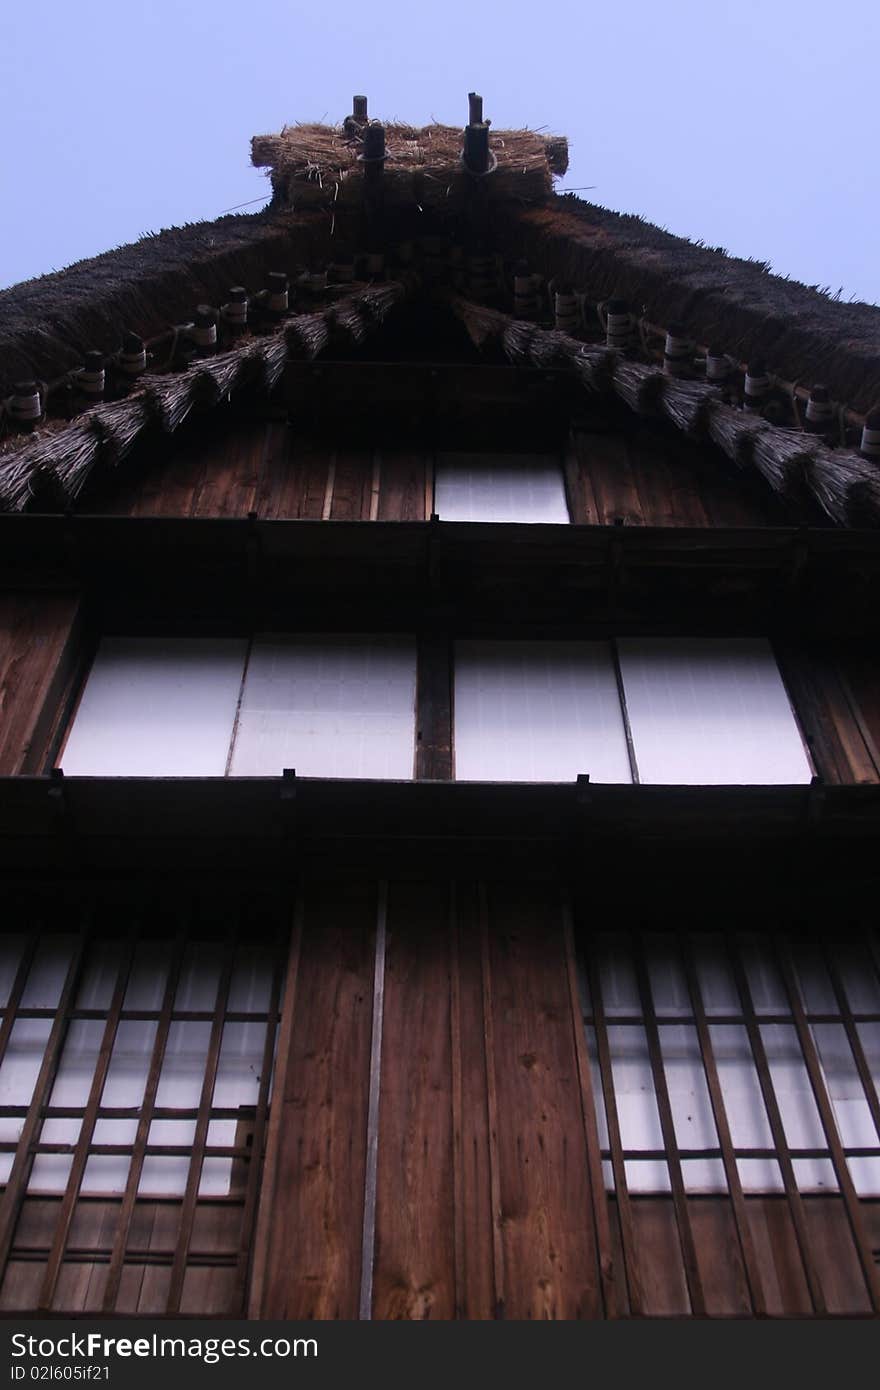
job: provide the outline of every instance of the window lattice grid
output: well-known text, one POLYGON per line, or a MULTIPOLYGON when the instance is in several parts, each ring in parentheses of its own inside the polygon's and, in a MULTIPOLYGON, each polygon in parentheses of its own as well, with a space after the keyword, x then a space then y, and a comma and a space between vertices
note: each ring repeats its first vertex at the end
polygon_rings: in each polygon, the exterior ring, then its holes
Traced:
POLYGON ((593 1075, 606 1184, 612 1190, 623 1172, 629 1191, 672 1191, 672 1165, 678 1165, 686 1192, 727 1191, 726 1159, 733 1158, 744 1191, 786 1191, 780 1158, 788 1159, 799 1191, 840 1191, 840 1156, 858 1197, 880 1196, 880 982, 877 946, 873 938, 840 942, 798 941, 739 933, 728 935, 599 934, 583 945, 581 978, 583 1017, 593 1075), (719 1108, 729 1137, 729 1153, 719 1134, 719 1108))
POLYGON ((865 1201, 880 1195, 880 954, 876 937, 867 931, 847 939, 730 932, 725 934, 641 932, 592 935, 583 941, 580 978, 581 1004, 598 1126, 599 1160, 617 1211, 630 1301, 635 1312, 643 1306, 632 1199, 666 1195, 671 1202, 691 1311, 705 1312, 705 1292, 695 1236, 695 1202, 707 1196, 729 1200, 754 1312, 768 1311, 749 1202, 785 1201, 812 1311, 828 1312, 827 1270, 806 1203, 823 1195, 841 1204, 870 1308, 880 1313, 880 1279, 865 1201))
POLYGON ((258 914, 236 916, 218 929, 182 914, 168 933, 146 921, 131 929, 86 923, 79 934, 41 929, 0 937, 0 1160, 5 1190, 0 1218, 0 1263, 10 1275, 25 1262, 41 1266, 40 1307, 50 1308, 69 1267, 78 1262, 105 1266, 102 1307, 112 1312, 126 1271, 135 1263, 164 1266, 168 1281, 166 1312, 179 1308, 188 1272, 199 1265, 230 1268, 242 1284, 255 1211, 269 1100, 286 940, 274 921, 258 914), (213 1231, 205 1226, 208 1211, 220 1212, 213 1231), (164 1240, 156 1211, 166 1210, 164 1240), (146 1213, 158 1229, 142 1232, 146 1213))

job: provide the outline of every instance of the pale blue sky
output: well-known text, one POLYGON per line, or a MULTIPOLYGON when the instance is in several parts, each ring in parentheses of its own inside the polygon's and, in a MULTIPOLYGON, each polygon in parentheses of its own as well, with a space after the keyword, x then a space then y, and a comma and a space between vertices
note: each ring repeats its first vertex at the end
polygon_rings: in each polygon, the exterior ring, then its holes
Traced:
POLYGON ((583 196, 617 210, 638 213, 674 232, 771 262, 775 271, 852 296, 880 302, 877 54, 880 49, 880 6, 873 0, 628 0, 627 4, 529 3, 446 0, 441 4, 321 0, 49 0, 37 10, 8 2, 0 31, 0 175, 4 206, 0 232, 0 285, 50 271, 162 227, 210 217, 263 195, 269 184, 249 163, 249 137, 297 120, 341 120, 355 91, 369 94, 371 114, 420 124, 433 119, 463 125, 469 89, 479 90, 496 127, 530 125, 568 134, 572 164, 563 186, 597 185, 583 196))

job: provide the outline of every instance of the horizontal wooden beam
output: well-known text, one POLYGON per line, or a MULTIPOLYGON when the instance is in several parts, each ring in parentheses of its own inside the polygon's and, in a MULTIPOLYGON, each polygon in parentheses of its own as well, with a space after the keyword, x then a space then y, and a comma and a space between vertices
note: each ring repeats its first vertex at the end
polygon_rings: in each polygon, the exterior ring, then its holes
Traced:
POLYGON ((441 625, 464 635, 502 635, 514 623, 521 636, 646 631, 723 635, 746 631, 876 636, 880 630, 880 531, 568 526, 432 522, 358 522, 211 520, 42 515, 0 517, 0 589, 83 592, 91 619, 100 630, 240 630, 254 625, 290 630, 292 610, 301 630, 411 630, 441 625))

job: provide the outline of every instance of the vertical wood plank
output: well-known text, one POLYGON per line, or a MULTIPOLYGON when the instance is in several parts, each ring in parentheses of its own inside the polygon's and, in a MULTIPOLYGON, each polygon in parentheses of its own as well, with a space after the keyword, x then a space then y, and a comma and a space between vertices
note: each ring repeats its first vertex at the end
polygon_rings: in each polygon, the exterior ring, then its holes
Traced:
POLYGON ((392 884, 389 889, 388 944, 384 1012, 373 1316, 378 1319, 449 1319, 455 1316, 455 1228, 453 1162, 453 1076, 450 1022, 450 958, 448 889, 418 882, 392 884))
POLYGON ((372 1317, 374 1268, 376 1256, 376 1215, 378 1175, 379 1116, 382 1076, 388 904, 388 880, 380 880, 378 884, 375 935, 366 1144, 361 1253, 361 1274, 359 1296, 359 1318, 366 1321, 372 1317))
POLYGON ((355 521, 370 519, 373 466, 372 451, 343 449, 336 452, 335 459, 335 472, 329 516, 330 520, 355 521))
POLYGON ((49 753, 48 742, 61 698, 77 655, 79 600, 76 594, 8 593, 0 595, 0 775, 41 772, 49 753))
POLYGON ((458 1107, 460 1129, 456 1133, 456 1298, 458 1317, 485 1320, 495 1318, 503 1292, 503 1282, 496 1287, 495 1243, 496 1227, 493 1203, 493 1163, 490 1139, 490 1099, 484 1014, 484 968, 480 905, 477 885, 471 882, 455 884, 454 919, 452 923, 453 955, 452 1046, 457 1049, 461 1095, 458 1107))
POLYGON ((483 1042, 486 1068, 488 1136, 495 1300, 495 1317, 502 1320, 507 1314, 505 1252, 502 1234, 503 1213, 501 1189, 498 1090, 494 1028, 494 1012, 488 896, 485 883, 481 882, 478 889, 481 959, 483 1042))
POLYGON ((272 1083, 272 1102, 270 1110, 258 1211, 250 1264, 251 1275, 248 1302, 248 1317, 261 1318, 262 1314, 268 1258, 275 1215, 274 1202, 280 1158, 280 1147, 284 1109, 282 1101, 286 1090, 291 1054, 304 919, 304 902, 302 892, 300 888, 296 892, 291 937, 287 959, 274 1073, 272 1083))
POLYGON ((491 969, 494 1068, 497 1090, 499 1188, 505 1281, 505 1316, 519 1319, 598 1318, 602 1312, 596 1232, 593 1219, 576 1050, 572 1035, 569 990, 557 890, 541 884, 507 883, 493 887, 489 899, 489 953, 491 969))
POLYGON ((614 1251, 612 1245, 608 1205, 603 1176, 600 1143, 597 1125, 597 1113, 585 1036, 570 904, 563 903, 563 933, 573 1032, 581 1094, 581 1108, 587 1152, 593 1216, 597 1236, 600 1274, 604 1311, 608 1317, 619 1316, 623 1309, 622 1294, 617 1285, 614 1251))
POLYGON ((430 476, 431 464, 430 457, 423 451, 395 449, 382 449, 380 488, 376 520, 385 521, 421 521, 429 519, 430 512, 426 508, 426 479, 430 476))
POLYGON ((453 659, 451 638, 445 633, 426 632, 419 635, 417 653, 417 693, 416 778, 448 780, 453 777, 453 734, 452 723, 453 659))
POLYGON ((334 885, 315 882, 304 887, 304 915, 294 1014, 283 1088, 273 1094, 272 1109, 278 1116, 274 1184, 264 1194, 273 1215, 263 1280, 262 1317, 267 1318, 357 1318, 359 1309, 376 908, 376 884, 340 882, 334 885))

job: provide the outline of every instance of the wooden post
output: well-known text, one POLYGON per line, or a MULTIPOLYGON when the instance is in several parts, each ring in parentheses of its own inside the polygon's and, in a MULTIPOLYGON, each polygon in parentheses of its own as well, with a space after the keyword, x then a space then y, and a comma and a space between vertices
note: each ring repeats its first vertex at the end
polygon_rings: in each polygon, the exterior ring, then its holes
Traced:
POLYGON ((386 153, 385 128, 381 122, 373 121, 364 127, 362 152, 359 157, 364 166, 363 243, 368 255, 382 252, 384 248, 384 201, 383 176, 386 153))
POLYGON ((478 124, 483 122, 483 108, 482 97, 475 92, 471 92, 468 97, 469 105, 469 124, 478 124))

